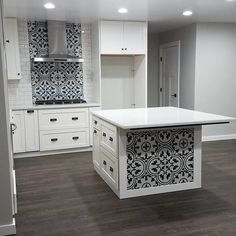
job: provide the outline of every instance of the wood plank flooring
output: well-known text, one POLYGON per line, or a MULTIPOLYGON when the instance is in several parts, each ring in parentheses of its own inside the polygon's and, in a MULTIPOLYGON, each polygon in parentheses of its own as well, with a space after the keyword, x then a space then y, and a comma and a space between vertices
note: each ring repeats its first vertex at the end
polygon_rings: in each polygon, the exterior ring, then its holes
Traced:
POLYGON ((204 235, 211 236, 236 236, 236 140, 231 141, 209 142, 203 144, 203 189, 193 190, 135 198, 126 200, 119 200, 110 189, 93 170, 91 153, 81 153, 22 159, 16 159, 16 169, 18 196, 18 213, 16 220, 18 236, 101 236, 105 235, 124 236, 140 236, 144 235, 171 236, 181 235, 199 236, 204 235))

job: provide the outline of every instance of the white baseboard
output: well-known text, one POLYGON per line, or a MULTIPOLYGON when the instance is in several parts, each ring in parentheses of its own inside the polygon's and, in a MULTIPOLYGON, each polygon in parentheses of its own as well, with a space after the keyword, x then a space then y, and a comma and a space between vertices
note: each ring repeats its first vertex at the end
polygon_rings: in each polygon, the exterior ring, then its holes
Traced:
POLYGON ((203 142, 214 141, 225 140, 229 140, 236 139, 236 134, 228 134, 230 135, 225 135, 209 136, 203 136, 202 140, 203 142))
POLYGON ((16 233, 15 219, 13 217, 13 221, 12 224, 4 225, 0 225, 0 236, 11 235, 17 234, 16 233))
POLYGON ((41 156, 54 155, 61 154, 72 153, 83 152, 92 151, 92 146, 89 147, 73 149, 56 150, 54 151, 47 151, 39 152, 41 151, 36 152, 32 152, 20 153, 14 154, 14 159, 21 158, 36 157, 41 156))

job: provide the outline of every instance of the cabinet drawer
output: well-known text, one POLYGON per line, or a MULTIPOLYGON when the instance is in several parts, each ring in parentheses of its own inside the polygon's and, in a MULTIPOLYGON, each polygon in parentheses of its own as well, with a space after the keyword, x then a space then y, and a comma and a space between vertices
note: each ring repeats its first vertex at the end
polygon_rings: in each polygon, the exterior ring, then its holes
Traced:
POLYGON ((51 132, 45 131, 41 131, 40 134, 40 151, 53 150, 76 148, 89 146, 89 131, 88 127, 83 129, 76 130, 52 131, 51 132))
POLYGON ((105 179, 106 178, 117 190, 118 188, 118 159, 113 156, 113 155, 108 152, 103 148, 101 148, 101 154, 100 159, 101 163, 100 164, 101 168, 101 172, 105 179))
POLYGON ((75 128, 85 128, 89 127, 88 116, 88 109, 65 109, 61 110, 45 110, 39 111, 39 126, 40 130, 50 130, 59 129, 64 128, 62 129, 75 128))
POLYGON ((92 124, 93 128, 97 128, 95 129, 100 130, 100 119, 95 116, 93 116, 92 119, 92 124))
POLYGON ((110 152, 115 156, 117 157, 117 128, 114 126, 106 122, 102 121, 101 122, 101 135, 100 133, 101 141, 101 146, 102 146, 110 152))

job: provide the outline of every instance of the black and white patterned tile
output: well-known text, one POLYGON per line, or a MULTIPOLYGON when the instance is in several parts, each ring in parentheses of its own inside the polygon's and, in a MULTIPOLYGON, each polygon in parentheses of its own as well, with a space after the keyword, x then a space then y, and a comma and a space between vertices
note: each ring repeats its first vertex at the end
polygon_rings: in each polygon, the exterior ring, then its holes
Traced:
MULTIPOLYGON (((33 102, 40 100, 55 100, 74 99, 83 98, 83 70, 82 63, 44 62, 35 62, 31 61, 31 80, 33 95, 33 102)), ((30 58, 32 59, 35 57, 44 57, 48 56, 48 39, 47 22, 29 21, 28 24, 29 41, 30 53, 30 58)), ((66 24, 67 40, 68 55, 82 57, 81 30, 81 24, 68 23, 66 24)))
POLYGON ((129 131, 127 134, 127 149, 126 147, 127 155, 127 190, 161 186, 162 185, 168 185, 182 183, 193 182, 194 152, 194 128, 178 128, 176 129, 167 129, 161 130, 159 129, 147 131, 129 131))

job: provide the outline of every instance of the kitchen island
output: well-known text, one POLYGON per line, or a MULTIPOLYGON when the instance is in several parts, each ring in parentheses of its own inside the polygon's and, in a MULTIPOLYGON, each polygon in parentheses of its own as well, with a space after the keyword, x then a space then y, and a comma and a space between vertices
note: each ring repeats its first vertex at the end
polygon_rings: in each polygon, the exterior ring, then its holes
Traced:
POLYGON ((94 167, 97 172, 116 194, 120 199, 160 193, 176 191, 199 188, 201 187, 201 139, 202 135, 201 131, 203 125, 228 123, 235 118, 171 107, 161 107, 159 108, 145 108, 114 110, 108 110, 94 111, 92 120, 93 124, 93 161, 94 167))

